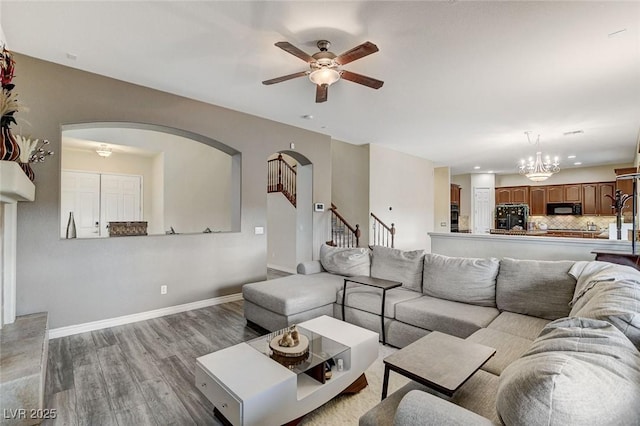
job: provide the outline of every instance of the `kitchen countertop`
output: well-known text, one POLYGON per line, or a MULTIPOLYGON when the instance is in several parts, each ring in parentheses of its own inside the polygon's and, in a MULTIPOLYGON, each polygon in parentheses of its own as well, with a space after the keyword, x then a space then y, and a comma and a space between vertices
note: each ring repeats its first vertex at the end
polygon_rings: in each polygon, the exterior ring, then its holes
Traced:
POLYGON ((595 231, 591 231, 579 229, 559 229, 537 230, 514 230, 492 229, 490 231, 491 234, 509 235, 543 236, 554 236, 563 237, 563 234, 574 234, 579 233, 583 235, 585 234, 589 235, 593 238, 599 238, 608 239, 608 231, 597 230, 595 231), (601 234, 605 236, 600 237, 601 234))

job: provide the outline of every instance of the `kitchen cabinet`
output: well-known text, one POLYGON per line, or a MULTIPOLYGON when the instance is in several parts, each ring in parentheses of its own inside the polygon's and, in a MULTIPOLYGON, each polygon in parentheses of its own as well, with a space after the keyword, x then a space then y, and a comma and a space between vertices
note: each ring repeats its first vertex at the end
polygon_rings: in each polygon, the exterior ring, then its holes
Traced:
POLYGON ((542 186, 536 187, 531 187, 529 193, 530 191, 530 202, 529 200, 530 215, 546 215, 547 194, 546 187, 542 186))
POLYGON ((599 210, 598 205, 599 200, 598 193, 598 183, 590 183, 588 184, 582 184, 582 196, 583 202, 582 211, 583 215, 597 215, 599 210))
POLYGON ((450 194, 451 204, 454 204, 460 206, 460 199, 461 189, 460 185, 455 184, 451 184, 450 187, 450 194))
POLYGON ((564 203, 564 185, 556 185, 554 186, 546 186, 547 192, 547 203, 564 203))
POLYGON ((580 203, 582 200, 582 184, 569 184, 567 185, 563 185, 564 193, 564 202, 580 203))
POLYGON ((597 195, 598 199, 598 214, 605 215, 614 215, 615 211, 612 206, 613 202, 612 198, 615 196, 615 192, 616 182, 603 182, 598 184, 598 191, 597 195), (607 197, 610 196, 611 198, 607 197))
MULTIPOLYGON (((623 194, 632 194, 633 190, 633 180, 616 180, 617 189, 621 189, 623 194)), ((624 168, 614 169, 616 176, 627 174, 636 173, 636 169, 632 167, 630 168, 624 168)))
POLYGON ((512 203, 525 204, 529 203, 529 186, 518 186, 516 187, 506 187, 496 188, 495 192, 496 204, 512 203))

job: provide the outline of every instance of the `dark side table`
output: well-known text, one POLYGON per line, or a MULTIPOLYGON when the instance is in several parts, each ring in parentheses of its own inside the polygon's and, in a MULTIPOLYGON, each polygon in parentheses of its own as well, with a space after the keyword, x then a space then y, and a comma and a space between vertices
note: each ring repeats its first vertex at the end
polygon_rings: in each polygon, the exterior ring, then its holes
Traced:
POLYGON ((431 333, 390 355, 383 360, 385 366, 382 393, 383 401, 387 396, 390 369, 419 383, 448 396, 452 396, 471 376, 495 354, 496 349, 439 332, 433 330, 431 333))
POLYGON ((386 291, 390 289, 400 287, 402 282, 393 281, 367 276, 355 276, 353 277, 345 278, 344 283, 342 301, 342 319, 345 320, 345 306, 347 283, 351 282, 382 289, 382 300, 380 317, 381 319, 381 333, 382 343, 386 345, 386 340, 384 322, 384 316, 386 295, 386 291))

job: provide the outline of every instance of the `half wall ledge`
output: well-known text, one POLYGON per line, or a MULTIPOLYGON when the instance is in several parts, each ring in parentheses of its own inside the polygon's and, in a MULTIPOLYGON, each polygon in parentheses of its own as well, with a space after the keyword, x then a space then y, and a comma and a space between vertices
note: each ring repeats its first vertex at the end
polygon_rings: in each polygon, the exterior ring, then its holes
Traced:
POLYGON ((429 233, 431 244, 431 252, 448 256, 485 258, 489 257, 540 260, 594 260, 595 256, 592 251, 600 251, 631 252, 631 241, 625 241, 576 238, 527 236, 484 234, 447 233, 429 233))

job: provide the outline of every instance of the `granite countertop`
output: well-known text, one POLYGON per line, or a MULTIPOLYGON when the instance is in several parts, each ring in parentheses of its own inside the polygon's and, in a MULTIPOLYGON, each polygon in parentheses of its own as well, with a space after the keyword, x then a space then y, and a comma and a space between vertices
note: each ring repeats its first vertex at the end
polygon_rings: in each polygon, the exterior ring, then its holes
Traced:
POLYGON ((515 235, 538 236, 544 236, 548 235, 550 236, 560 234, 573 234, 577 233, 586 234, 591 234, 592 236, 597 238, 598 235, 606 233, 606 237, 601 237, 608 239, 608 231, 597 230, 595 231, 589 231, 585 229, 559 229, 537 230, 511 230, 495 229, 491 229, 490 232, 492 234, 507 235, 515 235))

